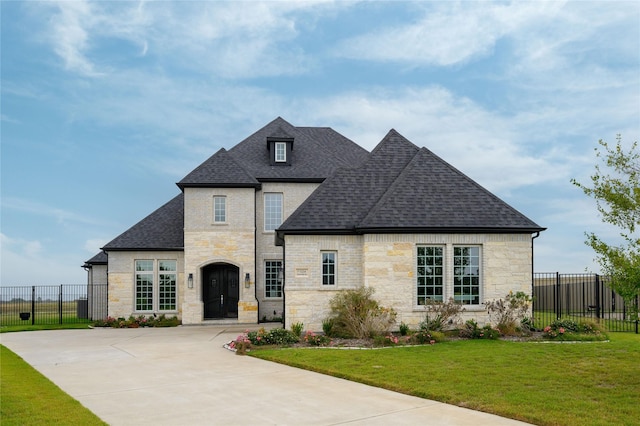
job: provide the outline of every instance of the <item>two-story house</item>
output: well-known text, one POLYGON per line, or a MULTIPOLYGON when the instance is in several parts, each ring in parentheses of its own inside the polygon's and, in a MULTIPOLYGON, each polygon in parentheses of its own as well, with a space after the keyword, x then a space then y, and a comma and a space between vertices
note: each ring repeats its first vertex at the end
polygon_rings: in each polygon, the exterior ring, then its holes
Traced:
POLYGON ((423 318, 426 299, 447 300, 451 297, 466 305, 468 318, 485 321, 484 301, 505 296, 510 291, 531 291, 534 237, 543 229, 428 150, 418 147, 392 129, 371 153, 329 128, 295 127, 279 117, 229 150, 221 149, 177 183, 182 193, 104 246, 107 257, 108 314, 115 317, 155 314, 179 315, 185 325, 224 320, 241 323, 255 323, 266 318, 285 317, 285 326, 302 321, 307 329, 319 330, 328 312, 328 302, 336 291, 372 285, 382 305, 396 309, 400 320, 415 325, 423 318))

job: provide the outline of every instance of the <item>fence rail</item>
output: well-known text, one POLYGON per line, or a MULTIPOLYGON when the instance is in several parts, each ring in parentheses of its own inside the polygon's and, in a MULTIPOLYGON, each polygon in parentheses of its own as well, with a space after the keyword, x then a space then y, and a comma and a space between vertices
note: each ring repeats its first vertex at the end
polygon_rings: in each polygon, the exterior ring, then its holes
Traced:
POLYGON ((86 323, 107 317, 107 284, 93 285, 62 285, 54 286, 22 286, 0 287, 0 326, 19 325, 29 324, 34 325, 44 325, 70 323, 86 323))
POLYGON ((533 286, 533 303, 534 319, 547 323, 557 319, 570 318, 576 319, 590 318, 603 323, 609 331, 639 332, 639 322, 633 313, 638 311, 639 296, 629 305, 614 291, 610 288, 608 277, 595 274, 534 273, 533 286))

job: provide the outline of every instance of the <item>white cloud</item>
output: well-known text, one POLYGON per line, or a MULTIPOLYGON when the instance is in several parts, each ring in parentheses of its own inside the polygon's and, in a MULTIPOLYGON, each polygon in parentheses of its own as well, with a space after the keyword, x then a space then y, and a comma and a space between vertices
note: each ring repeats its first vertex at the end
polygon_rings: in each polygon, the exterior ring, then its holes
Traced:
POLYGON ((76 253, 59 253, 37 240, 28 240, 10 237, 4 233, 0 233, 1 251, 0 285, 5 286, 76 284, 86 283, 86 274, 82 269, 76 253))
POLYGON ((424 146, 493 191, 506 191, 526 185, 541 184, 565 175, 568 182, 568 169, 554 151, 533 154, 526 150, 526 130, 514 127, 510 120, 484 109, 469 99, 456 97, 444 88, 438 87, 397 89, 393 91, 382 89, 348 93, 320 100, 311 100, 298 110, 307 111, 304 121, 315 123, 333 123, 334 128, 369 149, 373 148, 382 138, 390 128, 394 128, 418 146, 424 146))
POLYGON ((64 224, 69 222, 73 222, 91 225, 102 225, 98 220, 84 216, 75 212, 55 207, 50 206, 40 202, 31 200, 12 197, 2 197, 2 209, 8 209, 15 210, 26 213, 53 218, 59 223, 64 224))
POLYGON ((389 62, 402 62, 407 64, 449 66, 487 55, 492 52, 498 39, 527 25, 531 21, 555 13, 560 3, 483 3, 465 2, 460 3, 448 2, 430 2, 425 4, 422 14, 414 23, 387 28, 373 28, 369 33, 346 40, 337 51, 337 55, 353 58, 389 62))

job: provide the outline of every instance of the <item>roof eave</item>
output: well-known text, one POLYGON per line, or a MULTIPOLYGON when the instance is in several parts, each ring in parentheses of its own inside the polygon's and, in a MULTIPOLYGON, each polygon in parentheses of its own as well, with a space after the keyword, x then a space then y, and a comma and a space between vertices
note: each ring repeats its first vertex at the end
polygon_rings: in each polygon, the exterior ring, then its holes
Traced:
POLYGON ((118 247, 116 248, 106 247, 101 248, 106 252, 110 252, 121 251, 125 252, 138 251, 184 251, 184 247, 156 247, 158 248, 150 247, 118 247))
POLYGON ((175 184, 180 188, 183 192, 185 188, 248 188, 261 189, 262 184, 260 182, 252 183, 183 183, 179 182, 175 184))

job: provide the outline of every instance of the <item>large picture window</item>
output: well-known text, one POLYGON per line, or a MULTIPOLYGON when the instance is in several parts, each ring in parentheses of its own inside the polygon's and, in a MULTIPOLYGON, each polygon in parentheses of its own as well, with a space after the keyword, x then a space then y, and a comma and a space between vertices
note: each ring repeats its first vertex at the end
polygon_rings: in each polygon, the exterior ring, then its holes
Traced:
POLYGON ((177 308, 177 260, 159 260, 147 259, 147 260, 135 260, 135 311, 175 311, 177 308))
POLYGON ((322 285, 336 285, 336 261, 337 253, 333 251, 326 251, 322 253, 322 285))
POLYGON ((444 285, 444 268, 443 247, 435 246, 418 247, 417 252, 417 305, 423 305, 427 304, 427 300, 436 301, 443 301, 444 285))
POLYGON ((282 298, 282 261, 265 261, 265 296, 268 298, 282 298))
POLYGON ((456 301, 466 305, 476 305, 480 304, 480 247, 454 247, 454 298, 456 301))
POLYGON ((264 227, 265 231, 272 231, 278 228, 282 222, 282 213, 283 209, 282 205, 283 195, 282 193, 264 193, 264 227))

